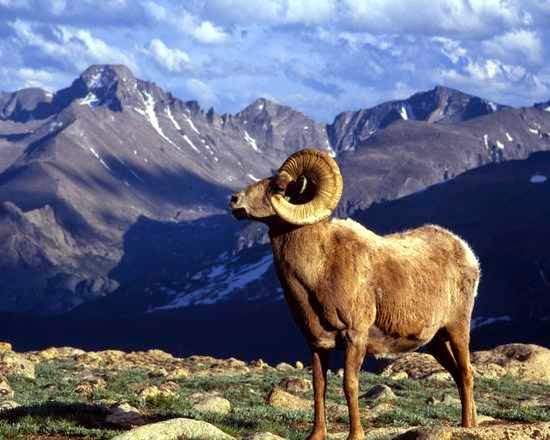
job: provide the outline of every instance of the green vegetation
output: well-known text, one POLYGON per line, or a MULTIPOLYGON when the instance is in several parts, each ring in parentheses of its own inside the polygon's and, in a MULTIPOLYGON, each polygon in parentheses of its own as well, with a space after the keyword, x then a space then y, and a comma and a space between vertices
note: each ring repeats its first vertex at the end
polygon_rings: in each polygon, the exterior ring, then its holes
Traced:
MULTIPOLYGON (((161 385, 167 379, 144 369, 133 369, 118 371, 101 369, 84 371, 73 362, 53 360, 38 365, 35 380, 14 376, 7 377, 15 393, 15 399, 22 407, 5 411, 0 416, 0 438, 21 439, 30 434, 75 436, 88 439, 109 439, 122 429, 104 423, 109 407, 114 403, 127 402, 139 409, 148 423, 175 417, 197 418, 212 423, 232 435, 241 436, 247 433, 269 431, 290 439, 302 439, 311 427, 312 411, 290 411, 274 408, 266 404, 266 396, 272 388, 288 375, 309 378, 309 372, 297 369, 291 373, 269 370, 233 375, 212 375, 192 376, 173 380, 177 384, 174 394, 147 399, 139 397, 144 385, 161 385), (228 415, 201 414, 193 410, 189 397, 192 393, 216 391, 231 402, 232 410, 228 415), (104 384, 87 394, 79 393, 77 386, 87 381, 99 380, 104 384)), ((362 399, 364 427, 456 425, 460 418, 460 406, 456 401, 458 396, 454 383, 445 381, 394 380, 363 372, 361 376, 361 390, 365 391, 373 385, 382 383, 390 386, 397 397, 386 410, 379 412, 370 408, 375 404, 362 399), (428 404, 429 399, 437 403, 428 404)), ((476 399, 479 414, 513 422, 550 421, 550 385, 524 383, 508 377, 498 380, 476 379, 476 399)), ((341 378, 332 375, 329 382, 328 398, 332 404, 346 405, 341 389, 341 378)), ((347 427, 347 415, 341 411, 332 411, 329 415, 330 431, 344 431, 347 427)), ((300 396, 311 399, 313 394, 310 390, 300 396)))

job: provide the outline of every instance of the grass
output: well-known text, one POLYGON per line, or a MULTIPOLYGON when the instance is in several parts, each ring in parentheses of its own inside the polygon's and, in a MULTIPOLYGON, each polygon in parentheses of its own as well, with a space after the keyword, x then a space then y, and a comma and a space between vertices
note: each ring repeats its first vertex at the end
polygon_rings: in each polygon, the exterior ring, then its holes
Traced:
MULTIPOLYGON (((0 414, 0 439, 23 439, 29 435, 58 435, 90 439, 110 439, 119 431, 104 422, 107 411, 107 402, 127 402, 140 409, 149 422, 176 417, 186 417, 200 419, 214 424, 226 432, 239 437, 249 433, 267 431, 276 433, 291 440, 304 438, 311 427, 312 411, 287 411, 267 406, 265 399, 270 389, 289 374, 276 371, 262 373, 252 372, 240 375, 203 376, 182 378, 175 381, 179 388, 173 396, 145 399, 139 397, 139 391, 145 384, 160 385, 164 379, 143 369, 131 369, 118 372, 91 371, 104 379, 107 385, 88 396, 79 395, 74 389, 90 371, 83 372, 73 361, 53 361, 43 362, 38 366, 35 380, 14 376, 8 377, 15 394, 15 399, 23 406, 0 414), (217 391, 231 402, 232 410, 228 415, 201 414, 193 410, 188 398, 192 393, 217 391)), ((449 382, 406 380, 397 381, 364 372, 361 376, 360 383, 363 392, 375 384, 383 383, 391 387, 397 397, 394 404, 389 410, 370 417, 367 402, 361 401, 364 427, 456 425, 460 418, 460 405, 426 404, 429 398, 441 399, 446 395, 458 397, 454 384, 449 382)), ((478 413, 511 422, 550 421, 550 385, 524 383, 508 377, 498 380, 477 378, 475 391, 478 413), (530 406, 523 404, 530 400, 538 403, 530 406)), ((330 375, 327 393, 328 401, 344 406, 345 400, 341 390, 341 379, 330 375)), ((329 414, 329 431, 345 431, 347 427, 347 414, 329 414)), ((309 379, 309 372, 296 370, 292 375, 309 379)), ((306 398, 312 398, 312 391, 302 394, 306 398)))

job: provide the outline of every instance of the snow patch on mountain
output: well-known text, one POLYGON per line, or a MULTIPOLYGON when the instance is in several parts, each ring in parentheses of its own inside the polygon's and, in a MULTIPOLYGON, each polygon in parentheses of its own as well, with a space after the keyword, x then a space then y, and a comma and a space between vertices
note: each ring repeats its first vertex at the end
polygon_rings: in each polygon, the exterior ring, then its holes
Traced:
POLYGON ((196 151, 198 153, 200 153, 199 149, 197 148, 189 138, 188 136, 184 134, 183 137, 186 142, 190 145, 192 149, 196 151))
POLYGON ((167 106, 165 110, 166 113, 169 119, 172 123, 173 125, 178 131, 181 130, 181 126, 179 124, 175 119, 173 116, 173 115, 169 106, 167 106))
POLYGON ((506 133, 506 137, 509 142, 513 142, 514 139, 512 137, 507 131, 506 133))
POLYGON ((99 104, 99 100, 96 95, 93 92, 89 92, 85 97, 80 100, 80 105, 87 105, 91 107, 94 107, 99 104))
POLYGON ((177 293, 175 298, 169 304, 150 310, 157 311, 188 307, 194 305, 206 305, 215 304, 228 299, 232 293, 247 286, 253 282, 258 280, 268 271, 272 264, 272 255, 269 253, 253 263, 247 264, 233 268, 228 267, 230 262, 224 262, 202 271, 195 274, 191 279, 196 280, 205 280, 205 286, 189 292, 183 292, 177 293))
POLYGON ((258 147, 255 139, 249 135, 249 134, 245 129, 244 133, 244 137, 246 142, 252 147, 254 151, 259 152, 259 148, 258 147))
POLYGON ((175 143, 169 138, 165 135, 160 126, 155 110, 155 102, 154 98, 151 94, 144 90, 140 95, 142 98, 145 108, 145 110, 140 109, 134 107, 134 110, 139 113, 146 117, 150 124, 161 137, 174 146, 179 149, 175 143))
POLYGON ((196 127, 190 117, 184 114, 184 117, 186 121, 189 125, 193 131, 199 135, 200 135, 200 132, 196 127))
POLYGON ((252 180, 256 182, 260 181, 262 179, 260 179, 249 173, 246 175, 252 180))
POLYGON ((503 143, 498 140, 496 142, 496 147, 499 149, 503 150, 504 148, 504 147, 503 143))
POLYGON ((547 177, 543 175, 537 174, 534 175, 530 177, 530 183, 535 183, 535 184, 547 182, 547 177))
POLYGON ((408 120, 408 116, 406 108, 402 106, 399 111, 401 118, 405 120, 408 120))
POLYGON ((507 315, 502 315, 504 316, 488 317, 479 316, 481 317, 472 318, 471 327, 473 329, 489 325, 500 322, 508 322, 512 321, 511 317, 507 315))

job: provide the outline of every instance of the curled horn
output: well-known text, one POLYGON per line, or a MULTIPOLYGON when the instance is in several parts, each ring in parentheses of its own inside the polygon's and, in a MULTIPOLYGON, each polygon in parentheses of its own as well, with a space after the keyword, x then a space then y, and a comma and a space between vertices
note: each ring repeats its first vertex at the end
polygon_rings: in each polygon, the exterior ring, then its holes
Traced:
POLYGON ((283 164, 278 171, 277 180, 286 183, 286 193, 278 193, 273 195, 270 200, 274 209, 279 216, 289 223, 299 225, 312 224, 329 217, 339 202, 343 188, 343 180, 337 162, 327 153, 319 150, 305 149, 292 154, 283 164), (306 193, 307 197, 299 197, 293 201, 293 194, 289 194, 289 188, 293 187, 300 196, 306 193))

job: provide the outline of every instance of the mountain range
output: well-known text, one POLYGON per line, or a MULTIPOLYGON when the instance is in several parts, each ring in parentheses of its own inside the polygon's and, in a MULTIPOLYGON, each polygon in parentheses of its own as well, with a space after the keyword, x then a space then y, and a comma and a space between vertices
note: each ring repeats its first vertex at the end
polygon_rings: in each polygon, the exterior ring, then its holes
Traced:
POLYGON ((0 311, 48 315, 71 312, 72 316, 158 314, 201 306, 268 304, 280 302, 282 296, 274 272, 263 226, 237 223, 225 211, 229 194, 260 178, 270 175, 290 153, 306 147, 326 148, 340 164, 346 188, 336 216, 353 216, 380 233, 430 222, 446 225, 471 241, 486 270, 477 311, 478 324, 488 319, 516 319, 523 303, 536 303, 547 291, 543 280, 550 278, 550 260, 544 246, 548 166, 550 142, 550 101, 523 108, 513 108, 442 86, 370 108, 340 113, 331 124, 322 124, 285 105, 261 97, 236 114, 219 114, 213 109, 205 110, 195 101, 182 101, 153 83, 136 78, 127 67, 119 65, 94 65, 85 70, 70 86, 53 94, 34 87, 0 95, 0 311), (527 284, 532 285, 535 293, 523 294, 527 284), (505 245, 507 236, 513 236, 511 246, 505 245))

